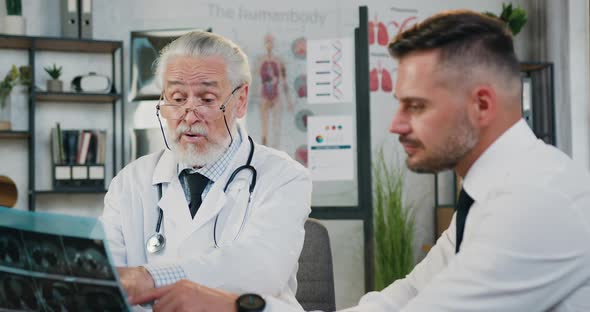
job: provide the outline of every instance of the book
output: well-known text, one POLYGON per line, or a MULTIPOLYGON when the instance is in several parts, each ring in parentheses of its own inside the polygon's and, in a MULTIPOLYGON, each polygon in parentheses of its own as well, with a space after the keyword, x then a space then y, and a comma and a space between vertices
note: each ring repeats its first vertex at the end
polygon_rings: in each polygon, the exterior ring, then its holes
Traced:
POLYGON ((77 159, 77 163, 80 164, 86 164, 90 141, 92 134, 88 131, 81 131, 79 145, 79 151, 77 159))
POLYGON ((60 164, 64 163, 65 160, 63 142, 63 136, 59 121, 56 125, 57 131, 57 137, 58 153, 59 157, 55 159, 56 162, 60 164))

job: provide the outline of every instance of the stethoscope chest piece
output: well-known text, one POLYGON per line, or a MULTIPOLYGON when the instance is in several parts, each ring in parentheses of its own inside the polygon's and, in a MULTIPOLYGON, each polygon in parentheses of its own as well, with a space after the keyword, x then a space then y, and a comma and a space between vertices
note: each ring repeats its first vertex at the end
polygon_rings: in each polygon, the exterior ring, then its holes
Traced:
POLYGON ((153 254, 158 253, 163 250, 166 244, 166 240, 163 234, 159 233, 155 233, 147 240, 146 244, 146 248, 149 253, 153 254))
MULTIPOLYGON (((231 174, 223 189, 224 194, 226 192, 229 186, 240 171, 244 170, 248 170, 252 172, 252 175, 248 191, 249 191, 248 204, 249 204, 252 193, 256 184, 257 174, 256 169, 251 164, 254 151, 254 144, 252 138, 248 137, 250 145, 250 152, 246 164, 235 169, 231 174)), ((151 236, 150 236, 146 242, 146 250, 151 254, 155 254, 160 252, 165 248, 166 242, 165 236, 160 231, 163 219, 163 210, 158 206, 158 219, 156 225, 155 233, 151 236)), ((219 248, 216 232, 219 213, 216 217, 213 232, 213 236, 215 248, 219 248)), ((158 183, 158 198, 162 199, 162 184, 158 183)), ((238 232, 243 228, 245 220, 245 216, 238 232)))

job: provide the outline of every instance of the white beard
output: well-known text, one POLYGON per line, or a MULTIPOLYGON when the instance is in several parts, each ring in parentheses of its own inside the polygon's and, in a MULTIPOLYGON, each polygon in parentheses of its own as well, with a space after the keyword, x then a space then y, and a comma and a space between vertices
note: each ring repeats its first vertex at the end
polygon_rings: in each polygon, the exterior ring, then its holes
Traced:
MULTIPOLYGON (((173 132, 166 126, 167 137, 171 138, 171 147, 177 161, 186 165, 194 167, 201 167, 215 162, 224 154, 230 145, 231 139, 229 135, 225 135, 223 139, 219 142, 215 142, 209 141, 204 150, 198 150, 197 145, 191 144, 187 144, 186 147, 179 143, 182 133, 189 131, 200 135, 207 136, 207 131, 205 127, 195 124, 190 127, 184 122, 181 122, 178 126, 174 132, 173 132)), ((232 131, 232 135, 233 135, 237 131, 232 131)))

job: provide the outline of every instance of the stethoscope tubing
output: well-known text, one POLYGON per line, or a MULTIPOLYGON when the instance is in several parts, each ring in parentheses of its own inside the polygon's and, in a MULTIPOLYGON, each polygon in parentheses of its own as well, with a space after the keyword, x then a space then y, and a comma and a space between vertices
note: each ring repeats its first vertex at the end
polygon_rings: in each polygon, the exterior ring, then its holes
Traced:
MULTIPOLYGON (((248 138, 250 145, 250 150, 246 164, 235 169, 230 176, 223 189, 224 193, 226 192, 228 187, 240 171, 244 170, 248 170, 252 172, 252 175, 249 187, 249 196, 247 205, 250 205, 251 197, 255 187, 257 178, 257 171, 251 164, 255 147, 252 139, 249 135, 248 138)), ((157 253, 161 251, 165 248, 165 243, 160 246, 150 246, 153 237, 161 236, 163 242, 165 242, 165 237, 163 233, 161 233, 161 226, 163 222, 163 209, 158 206, 158 220, 156 226, 155 233, 146 241, 146 249, 151 253, 157 253)), ((218 213, 215 219, 213 232, 214 244, 216 248, 219 248, 216 235, 216 228, 219 215, 218 213)), ((158 198, 161 199, 162 195, 162 183, 158 183, 158 198)), ((246 217, 246 213, 238 232, 238 236, 244 226, 246 217)))

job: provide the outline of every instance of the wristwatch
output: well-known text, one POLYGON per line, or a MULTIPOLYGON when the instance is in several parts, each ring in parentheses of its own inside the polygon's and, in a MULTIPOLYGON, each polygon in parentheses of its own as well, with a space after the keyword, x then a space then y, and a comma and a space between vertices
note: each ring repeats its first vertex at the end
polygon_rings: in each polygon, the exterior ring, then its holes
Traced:
POLYGON ((254 294, 244 294, 237 298, 236 302, 237 306, 237 312, 261 312, 264 310, 266 303, 264 299, 260 295, 254 294))

